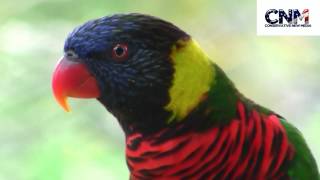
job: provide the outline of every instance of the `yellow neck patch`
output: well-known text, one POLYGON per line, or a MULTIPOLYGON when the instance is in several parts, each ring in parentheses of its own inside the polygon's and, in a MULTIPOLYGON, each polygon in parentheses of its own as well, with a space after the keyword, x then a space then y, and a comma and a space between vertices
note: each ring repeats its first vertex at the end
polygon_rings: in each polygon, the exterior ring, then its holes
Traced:
POLYGON ((209 90, 211 85, 214 78, 215 73, 213 68, 212 63, 207 55, 203 52, 198 44, 192 38, 187 40, 179 40, 173 47, 170 56, 173 62, 174 70, 173 84, 169 91, 170 98, 170 102, 166 105, 165 109, 172 112, 173 114, 168 120, 168 124, 174 120, 178 120, 179 121, 186 117, 190 111, 191 111, 201 102, 202 98, 209 90))

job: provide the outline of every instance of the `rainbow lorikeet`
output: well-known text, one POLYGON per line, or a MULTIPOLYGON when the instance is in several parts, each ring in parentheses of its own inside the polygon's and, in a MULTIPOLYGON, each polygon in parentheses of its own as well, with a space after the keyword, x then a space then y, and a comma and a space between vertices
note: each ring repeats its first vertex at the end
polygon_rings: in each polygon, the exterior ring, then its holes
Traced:
POLYGON ((239 92, 231 81, 226 75, 206 54, 192 37, 171 23, 151 16, 139 14, 118 14, 89 21, 73 30, 66 39, 64 47, 64 55, 58 64, 54 73, 52 83, 54 95, 62 107, 68 111, 69 107, 66 102, 67 97, 90 98, 97 98, 118 120, 126 136, 126 157, 131 179, 283 179, 312 180, 319 179, 319 172, 315 161, 305 141, 299 131, 282 117, 274 112, 251 101, 239 92))

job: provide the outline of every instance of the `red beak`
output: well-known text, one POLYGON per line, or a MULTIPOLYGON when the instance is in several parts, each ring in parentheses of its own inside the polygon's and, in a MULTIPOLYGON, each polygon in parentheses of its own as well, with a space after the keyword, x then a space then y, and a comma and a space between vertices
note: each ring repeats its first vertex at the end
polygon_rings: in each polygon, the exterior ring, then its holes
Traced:
POLYGON ((59 61, 53 74, 52 85, 53 93, 58 103, 62 106, 65 111, 70 111, 69 105, 67 103, 67 97, 88 98, 96 98, 100 96, 100 92, 97 83, 96 79, 91 75, 84 64, 77 62, 71 61, 64 57, 59 60, 59 61))

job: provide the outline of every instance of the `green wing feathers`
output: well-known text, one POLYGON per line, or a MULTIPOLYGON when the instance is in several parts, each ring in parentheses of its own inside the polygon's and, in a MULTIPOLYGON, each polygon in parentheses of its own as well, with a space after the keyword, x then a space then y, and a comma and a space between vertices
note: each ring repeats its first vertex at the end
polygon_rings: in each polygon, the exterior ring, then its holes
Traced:
POLYGON ((285 128, 290 142, 294 147, 295 149, 295 154, 291 164, 290 165, 288 172, 289 176, 294 180, 320 180, 320 178, 316 162, 302 135, 299 130, 285 120, 281 118, 281 122, 285 128))

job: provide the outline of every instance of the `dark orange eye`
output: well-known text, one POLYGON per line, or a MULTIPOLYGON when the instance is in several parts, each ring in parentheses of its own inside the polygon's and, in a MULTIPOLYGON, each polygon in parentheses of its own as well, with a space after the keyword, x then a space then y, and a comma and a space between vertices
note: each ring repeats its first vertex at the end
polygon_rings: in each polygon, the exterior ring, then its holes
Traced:
POLYGON ((112 53, 112 57, 117 60, 125 60, 128 56, 128 46, 125 44, 116 44, 113 48, 112 53))

